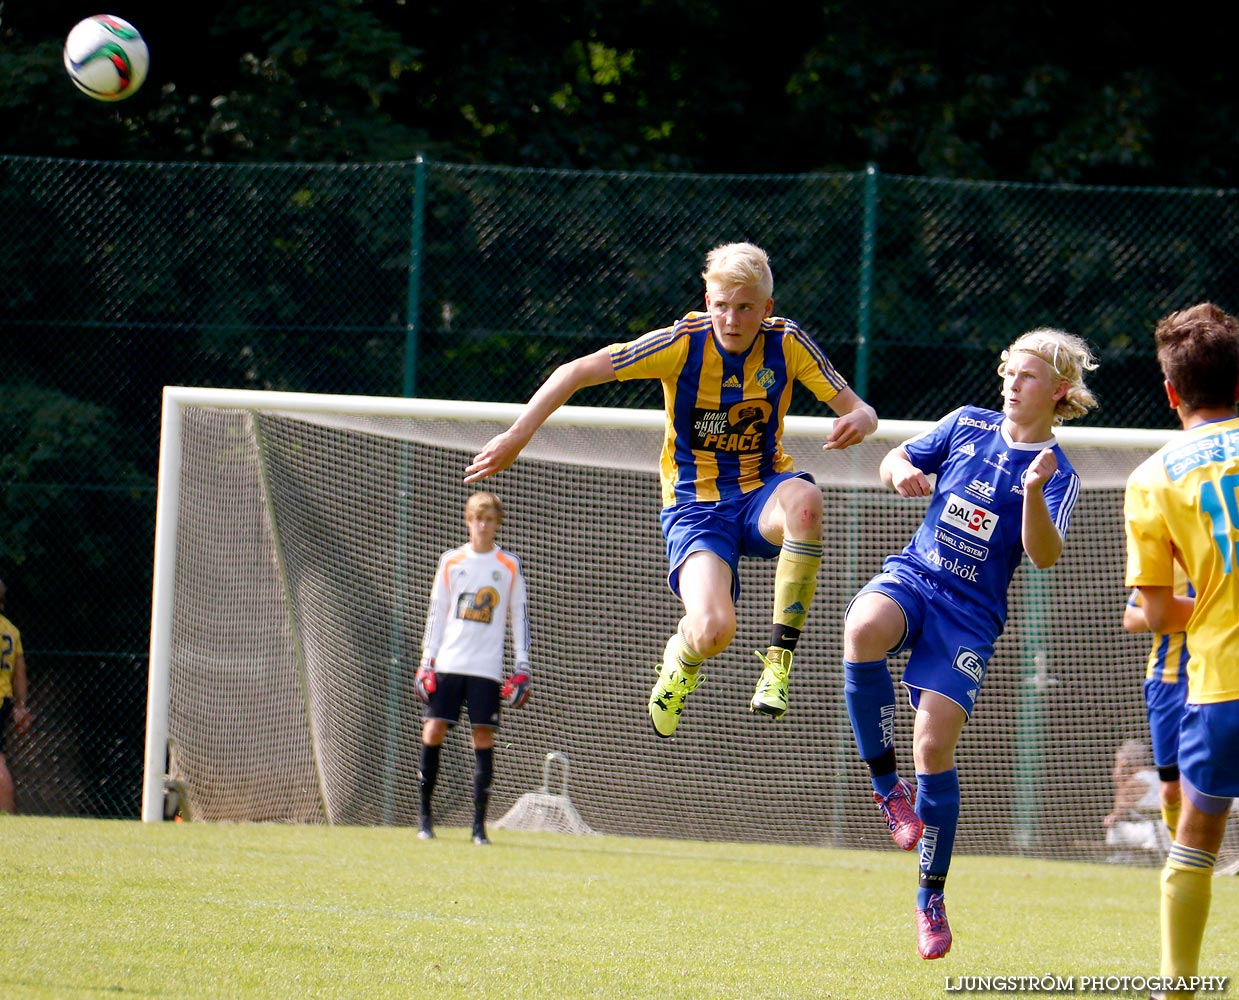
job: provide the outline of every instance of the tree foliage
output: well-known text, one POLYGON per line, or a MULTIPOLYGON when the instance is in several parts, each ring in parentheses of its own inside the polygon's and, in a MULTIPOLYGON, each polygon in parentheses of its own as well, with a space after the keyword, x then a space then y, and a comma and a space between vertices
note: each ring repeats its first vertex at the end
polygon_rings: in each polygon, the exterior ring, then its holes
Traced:
POLYGON ((1170 19, 1063 3, 964 5, 937 0, 914 4, 876 0, 756 7, 733 0, 532 0, 524 4, 338 0, 300 5, 281 0, 224 1, 203 12, 136 0, 123 11, 151 43, 151 76, 141 92, 119 105, 97 105, 68 86, 60 60, 62 38, 83 12, 79 5, 54 1, 4 9, 0 32, 0 153, 112 159, 339 162, 405 159, 421 153, 447 160, 544 167, 732 173, 785 173, 858 168, 872 161, 887 173, 1036 182, 1233 186, 1239 176, 1234 61, 1195 49, 1190 68, 1177 55, 1188 30, 1170 19))

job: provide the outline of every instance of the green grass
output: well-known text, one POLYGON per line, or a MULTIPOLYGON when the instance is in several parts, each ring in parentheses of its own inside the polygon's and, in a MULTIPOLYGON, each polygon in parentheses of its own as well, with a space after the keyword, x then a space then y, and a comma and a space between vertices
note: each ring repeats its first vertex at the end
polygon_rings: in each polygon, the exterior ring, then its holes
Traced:
MULTIPOLYGON (((0 922, 0 994, 4 1000, 157 997, 198 998, 460 998, 496 1000, 848 998, 940 998, 957 995, 960 976, 1155 975, 1158 970, 1157 869, 962 856, 954 864, 947 895, 956 944, 947 959, 926 963, 915 956, 912 913, 916 858, 892 850, 873 852, 494 831, 490 848, 472 846, 465 830, 443 829, 435 841, 421 842, 410 829, 141 823, 0 815, 0 922)), ((1239 974, 1239 878, 1217 878, 1201 972, 1217 975, 1239 974)))

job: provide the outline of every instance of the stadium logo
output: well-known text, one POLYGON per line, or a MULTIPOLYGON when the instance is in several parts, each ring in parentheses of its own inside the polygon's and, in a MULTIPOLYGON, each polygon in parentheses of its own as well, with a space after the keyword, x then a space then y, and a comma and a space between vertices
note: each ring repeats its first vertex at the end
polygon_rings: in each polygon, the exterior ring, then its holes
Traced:
POLYGON ((1001 427, 1001 423, 989 423, 965 415, 961 415, 958 421, 960 425, 987 431, 998 431, 1001 427))
POLYGON ((961 646, 957 650, 953 663, 953 668, 963 673, 979 685, 982 683, 987 665, 985 659, 976 652, 966 647, 961 646))
POLYGON ((894 746, 895 726, 895 715, 896 709, 894 705, 885 705, 881 708, 879 719, 881 746, 887 748, 894 746))
POLYGON ((457 601, 456 617, 461 620, 478 622, 484 624, 490 624, 498 607, 499 601, 499 593, 494 587, 485 587, 474 593, 462 593, 457 601))
POLYGON ((773 411, 772 405, 766 399, 747 399, 734 404, 725 411, 702 409, 694 409, 692 418, 693 438, 692 445, 694 449, 733 453, 755 453, 761 451, 766 434, 766 428, 773 411))
POLYGON ((940 522, 955 529, 964 531, 970 536, 990 541, 999 521, 999 517, 991 511, 951 493, 939 517, 940 522))

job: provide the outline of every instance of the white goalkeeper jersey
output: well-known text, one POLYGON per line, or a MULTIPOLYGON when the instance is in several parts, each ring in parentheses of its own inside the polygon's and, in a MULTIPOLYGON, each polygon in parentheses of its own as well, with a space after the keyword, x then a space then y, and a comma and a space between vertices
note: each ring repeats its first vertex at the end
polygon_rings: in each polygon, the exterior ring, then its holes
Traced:
POLYGON ((490 678, 501 683, 504 678, 506 632, 510 624, 515 663, 528 664, 530 652, 530 632, 526 585, 518 558, 496 545, 489 552, 479 553, 466 544, 441 555, 431 589, 421 659, 434 658, 436 671, 490 678))

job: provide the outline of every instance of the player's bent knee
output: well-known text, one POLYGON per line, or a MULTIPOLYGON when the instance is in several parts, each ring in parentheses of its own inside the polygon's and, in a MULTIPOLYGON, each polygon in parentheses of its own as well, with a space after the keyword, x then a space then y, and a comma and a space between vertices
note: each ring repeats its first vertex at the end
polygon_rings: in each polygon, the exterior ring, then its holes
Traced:
POLYGON ((730 644, 735 635, 736 625, 734 617, 720 616, 712 616, 699 621, 686 622, 684 630, 685 636, 691 646, 699 655, 708 658, 724 651, 730 644))
POLYGON ((801 478, 784 483, 787 493, 781 500, 788 525, 804 528, 820 524, 823 514, 824 505, 821 491, 815 484, 801 478))

